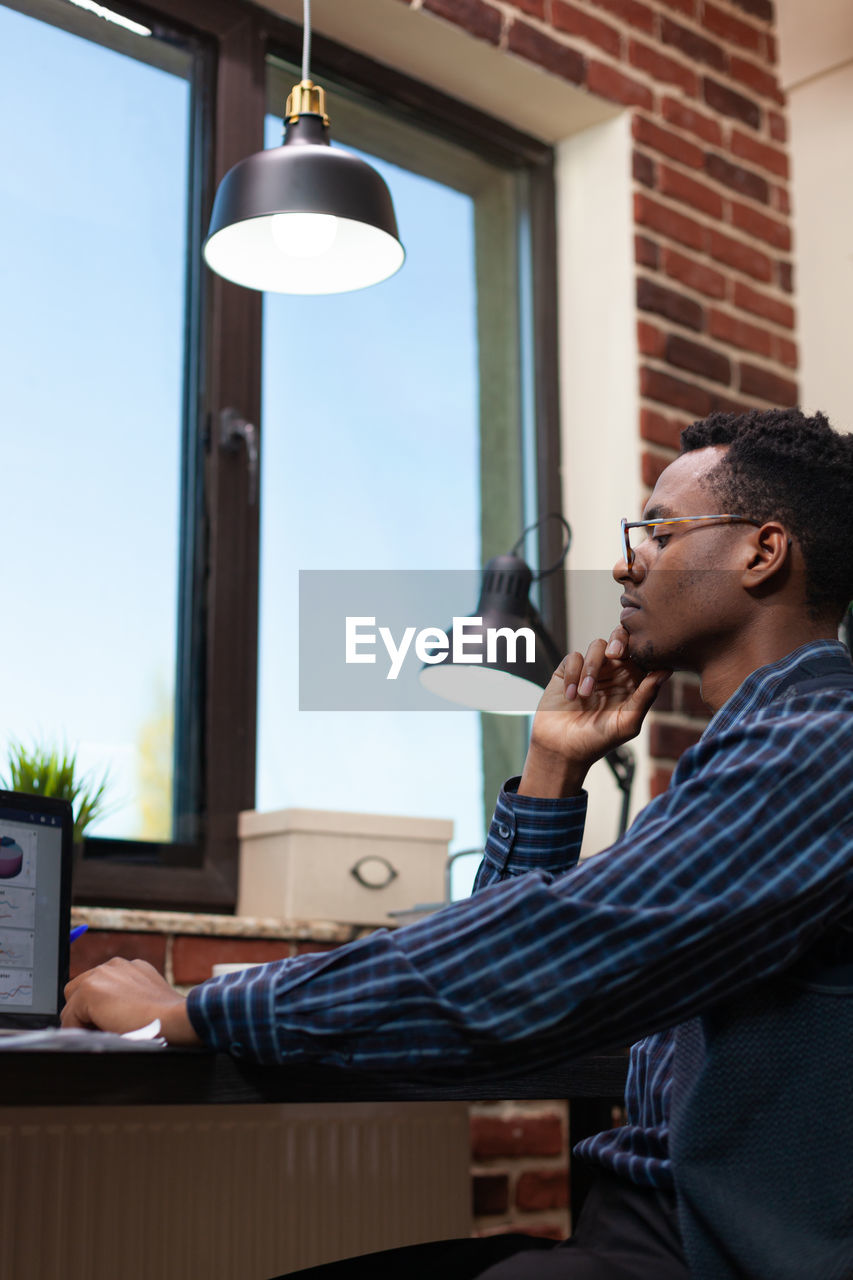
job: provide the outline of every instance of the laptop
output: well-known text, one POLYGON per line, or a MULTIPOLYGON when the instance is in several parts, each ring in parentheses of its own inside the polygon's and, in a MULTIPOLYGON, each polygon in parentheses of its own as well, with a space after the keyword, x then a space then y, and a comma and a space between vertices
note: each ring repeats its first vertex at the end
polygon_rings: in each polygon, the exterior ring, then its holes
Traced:
POLYGON ((1 1033, 58 1026, 69 969, 69 933, 73 821, 71 804, 67 801, 0 790, 0 1029, 1 1033))

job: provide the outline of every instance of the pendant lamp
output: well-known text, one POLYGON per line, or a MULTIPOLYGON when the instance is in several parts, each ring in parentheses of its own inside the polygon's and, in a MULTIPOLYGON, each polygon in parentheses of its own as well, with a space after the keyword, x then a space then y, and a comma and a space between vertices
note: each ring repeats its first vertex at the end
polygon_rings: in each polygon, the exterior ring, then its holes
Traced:
POLYGON ((401 268, 406 254, 400 241, 391 196, 381 176, 363 160, 330 145, 324 90, 310 80, 310 0, 304 0, 302 78, 289 95, 285 112, 283 146, 255 153, 232 167, 222 179, 215 198, 208 235, 202 252, 209 267, 225 279, 255 290, 305 295, 340 293, 360 289, 388 278, 401 268))

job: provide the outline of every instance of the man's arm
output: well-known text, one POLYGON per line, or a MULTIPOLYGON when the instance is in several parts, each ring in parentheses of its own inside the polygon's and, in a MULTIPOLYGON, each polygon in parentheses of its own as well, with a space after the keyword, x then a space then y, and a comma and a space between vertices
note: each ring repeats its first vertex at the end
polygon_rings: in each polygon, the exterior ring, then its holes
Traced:
POLYGON ((673 787, 651 804, 610 852, 560 876, 534 870, 498 884, 396 933, 378 933, 333 952, 267 967, 204 984, 190 993, 192 1024, 207 1043, 261 1061, 321 1062, 375 1071, 504 1071, 573 1056, 670 1026, 785 968, 850 907, 849 815, 853 810, 853 783, 848 765, 849 711, 830 699, 826 711, 791 730, 791 717, 758 716, 686 752, 673 787))

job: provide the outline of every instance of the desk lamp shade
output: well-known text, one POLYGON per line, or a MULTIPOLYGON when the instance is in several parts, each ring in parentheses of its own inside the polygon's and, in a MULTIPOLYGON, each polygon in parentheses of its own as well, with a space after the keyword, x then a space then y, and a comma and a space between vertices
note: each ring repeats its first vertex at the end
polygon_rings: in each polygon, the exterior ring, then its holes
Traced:
POLYGON ((401 267, 405 256, 388 187, 378 173, 363 160, 329 145, 329 127, 324 90, 305 77, 288 97, 283 145, 251 155, 234 166, 224 176, 216 194, 209 231, 203 250, 208 267, 224 278, 252 289, 293 294, 330 294, 356 290, 389 278, 401 267))
POLYGON ((480 597, 475 616, 480 620, 478 626, 466 625, 464 637, 465 653, 482 655, 483 661, 465 663, 453 662, 454 634, 450 633, 448 650, 438 662, 423 666, 419 678, 424 687, 447 700, 476 710, 503 714, 532 715, 546 686, 562 657, 529 599, 533 573, 524 560, 512 553, 490 559, 484 570, 480 597), (518 632, 522 627, 533 633, 533 644, 528 644, 524 635, 519 635, 513 645, 501 631, 518 632), (487 636, 492 631, 493 656, 489 657, 487 636))

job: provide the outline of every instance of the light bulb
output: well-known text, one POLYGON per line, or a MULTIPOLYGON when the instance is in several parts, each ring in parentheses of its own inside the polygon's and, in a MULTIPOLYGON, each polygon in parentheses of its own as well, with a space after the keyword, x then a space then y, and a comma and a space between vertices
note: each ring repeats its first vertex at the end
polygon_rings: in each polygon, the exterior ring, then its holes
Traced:
POLYGON ((271 215, 271 235, 276 248, 289 257, 303 259, 319 257, 330 250, 336 238, 338 220, 335 216, 316 213, 286 213, 271 215))

